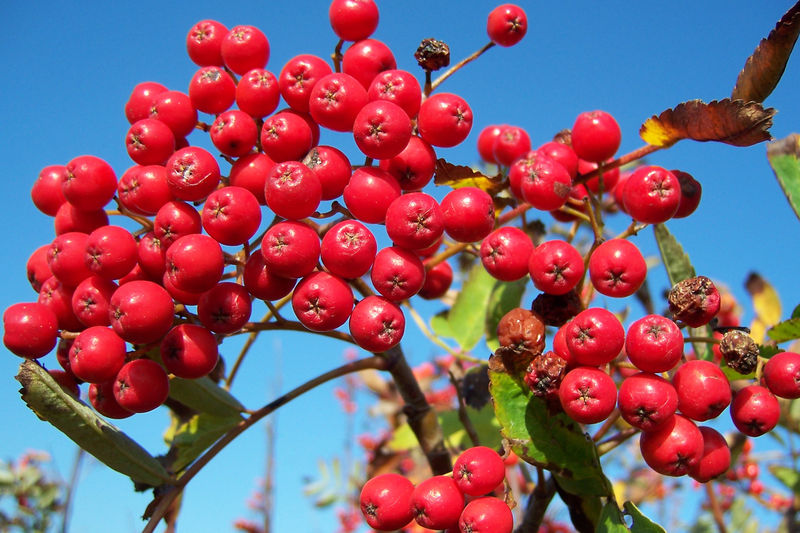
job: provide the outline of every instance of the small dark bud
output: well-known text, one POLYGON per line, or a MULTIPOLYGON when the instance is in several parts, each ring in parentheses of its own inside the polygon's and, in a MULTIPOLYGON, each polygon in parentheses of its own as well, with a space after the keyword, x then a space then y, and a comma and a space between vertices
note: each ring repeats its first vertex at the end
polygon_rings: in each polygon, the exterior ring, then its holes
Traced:
POLYGON ((698 276, 677 282, 668 295, 669 308, 675 320, 679 320, 691 327, 698 327, 708 324, 714 316, 718 313, 720 305, 720 296, 718 291, 711 280, 704 276, 698 276))
POLYGON ((555 295, 544 293, 539 294, 534 300, 532 304, 532 310, 542 318, 545 324, 549 326, 560 327, 582 310, 582 304, 576 292, 573 290, 563 295, 555 295))
POLYGON ((428 71, 435 71, 448 66, 450 63, 450 53, 449 46, 442 41, 431 38, 427 38, 422 40, 417 50, 414 55, 419 65, 424 69, 428 71))
POLYGON ((740 330, 730 330, 724 334, 719 346, 720 351, 728 366, 744 376, 755 371, 758 362, 759 350, 757 343, 746 333, 740 330))

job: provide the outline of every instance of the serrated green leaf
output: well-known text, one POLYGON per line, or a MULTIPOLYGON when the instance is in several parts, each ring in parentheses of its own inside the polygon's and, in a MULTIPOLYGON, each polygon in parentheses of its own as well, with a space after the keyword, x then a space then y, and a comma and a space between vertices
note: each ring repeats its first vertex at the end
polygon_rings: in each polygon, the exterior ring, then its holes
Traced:
POLYGON ((767 335, 773 340, 780 343, 800 338, 800 318, 791 318, 777 324, 773 327, 767 330, 767 335))
MULTIPOLYGON (((489 302, 494 286, 499 282, 489 274, 479 262, 471 270, 458 295, 454 304, 446 314, 446 319, 448 323, 449 335, 444 335, 456 340, 462 350, 466 352, 472 350, 483 336, 489 302)), ((443 335, 446 328, 439 328, 443 335)))
POLYGON ((165 436, 165 441, 170 447, 167 457, 171 459, 170 467, 172 471, 179 472, 183 470, 227 432, 243 420, 240 415, 222 417, 204 413, 200 413, 181 423, 177 418, 173 418, 173 423, 165 436))
POLYGON ((729 381, 753 379, 755 378, 755 371, 745 375, 741 374, 727 365, 722 365, 721 369, 728 380, 729 381))
POLYGON ((559 485, 565 490, 576 495, 591 497, 607 496, 613 494, 610 483, 603 473, 595 445, 589 436, 583 433, 579 425, 563 413, 551 413, 542 399, 534 398, 528 386, 505 373, 490 371, 490 389, 496 415, 501 427, 501 433, 510 443, 515 453, 523 460, 551 471, 557 476, 559 485))
POLYGON ((666 533, 666 530, 661 526, 653 521, 642 513, 633 502, 628 501, 624 503, 624 509, 627 514, 632 517, 633 521, 630 530, 635 533, 666 533))
POLYGON ((790 318, 800 318, 800 305, 797 305, 793 310, 791 315, 790 318))
POLYGON ((792 134, 785 138, 769 143, 767 147, 767 158, 784 193, 790 205, 799 219, 800 217, 800 135, 792 134))
POLYGON ((784 350, 776 346, 768 345, 759 345, 759 356, 765 359, 769 359, 779 353, 783 352, 784 350))
POLYGON ((615 502, 610 499, 603 507, 595 532, 598 533, 626 533, 629 531, 615 502))
POLYGON ((788 467, 777 465, 770 465, 769 469, 772 474, 791 491, 800 496, 800 472, 788 467))
POLYGON ((245 411, 244 406, 232 395, 207 377, 196 379, 190 379, 174 378, 170 380, 170 398, 175 400, 198 412, 225 418, 236 416, 245 411))
POLYGON ((110 424, 96 414, 90 407, 63 391, 47 371, 33 361, 25 361, 20 366, 19 372, 16 378, 22 386, 21 392, 22 398, 40 419, 49 422, 86 451, 111 468, 130 477, 133 481, 153 486, 174 482, 162 465, 142 447, 116 427, 110 424))
POLYGON ((513 282, 498 282, 495 286, 492 292, 489 303, 489 310, 486 317, 485 336, 490 352, 496 351, 500 346, 497 335, 497 326, 502 317, 511 310, 520 306, 521 301, 527 285, 527 280, 523 279, 513 282))

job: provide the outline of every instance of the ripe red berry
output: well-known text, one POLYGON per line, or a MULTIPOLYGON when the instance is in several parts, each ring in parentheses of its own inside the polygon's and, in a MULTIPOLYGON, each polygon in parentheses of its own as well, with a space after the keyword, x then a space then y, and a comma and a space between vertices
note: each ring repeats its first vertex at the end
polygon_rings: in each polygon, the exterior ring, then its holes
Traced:
POLYGON ((136 214, 147 215, 155 215, 164 204, 174 199, 167 184, 165 167, 161 165, 154 165, 140 166, 136 165, 126 170, 120 178, 117 187, 117 195, 122 206, 136 214))
POLYGON ((57 318, 58 329, 73 331, 79 331, 85 327, 78 319, 73 311, 71 303, 73 294, 73 289, 65 286, 53 275, 43 283, 38 296, 37 302, 43 305, 54 313, 57 318))
POLYGON ((129 155, 133 161, 140 165, 163 165, 174 151, 175 141, 173 133, 163 122, 150 118, 146 118, 132 124, 126 136, 126 147, 129 155))
POLYGON ((391 174, 376 167, 361 167, 354 171, 348 183, 343 192, 343 196, 346 206, 355 218, 366 223, 384 223, 389 205, 401 194, 400 186, 391 174))
POLYGON ((134 87, 125 105, 125 114, 127 119, 130 124, 150 116, 152 106, 154 105, 156 95, 168 90, 165 86, 156 82, 141 82, 134 87))
POLYGON ((390 239, 397 245, 412 250, 422 249, 431 246, 444 234, 444 219, 438 202, 431 196, 422 192, 413 192, 397 197, 389 206, 386 213, 386 231, 390 239))
POLYGON ((260 205, 266 205, 265 194, 266 177, 269 171, 275 164, 266 154, 260 153, 251 153, 236 160, 230 169, 229 182, 230 186, 237 186, 242 187, 250 191, 256 198, 260 205))
POLYGON ((274 112, 280 102, 280 94, 279 83, 274 74, 264 68, 257 68, 249 71, 244 75, 236 86, 235 101, 240 110, 255 118, 262 118, 274 112))
POLYGON ((113 391, 116 401, 122 408, 132 412, 141 413, 150 411, 163 404, 169 394, 169 379, 163 368, 157 362, 147 359, 138 359, 126 363, 119 372, 114 383, 113 391))
POLYGON ((392 301, 401 301, 409 298, 419 292, 423 285, 425 277, 425 270, 422 262, 416 254, 404 248, 393 246, 382 249, 376 254, 371 273, 371 281, 376 290, 382 295, 392 301))
POLYGON ((409 72, 404 70, 390 69, 378 73, 373 79, 368 88, 368 97, 370 101, 382 100, 389 101, 399 106, 405 111, 409 118, 414 118, 420 109, 422 92, 418 80, 409 72))
POLYGON ((133 268, 137 261, 137 245, 136 241, 129 231, 122 227, 107 225, 94 230, 87 238, 84 258, 86 265, 93 273, 106 279, 118 279, 124 276, 133 268))
POLYGON ((298 161, 284 161, 273 166, 268 173, 265 188, 265 197, 267 204, 277 215, 290 220, 297 220, 308 217, 315 212, 322 198, 322 187, 318 177, 306 166, 298 161))
POLYGON ((111 324, 114 330, 122 339, 133 344, 146 344, 160 340, 172 327, 174 315, 174 304, 170 294, 161 286, 151 281, 132 281, 122 285, 115 291, 110 300, 109 313, 111 324))
POLYGON ((200 69, 195 73, 189 83, 188 94, 192 105, 196 110, 213 115, 218 114, 229 109, 235 101, 236 93, 236 84, 231 76, 222 68, 218 66, 208 66, 200 69))
POLYGON ((598 368, 590 366, 579 366, 566 373, 558 389, 558 395, 562 407, 568 416, 579 423, 590 424, 601 422, 607 418, 613 410, 617 402, 617 390, 613 380, 610 376, 598 368))
POLYGON ((178 377, 189 379, 194 379, 208 375, 215 367, 219 358, 217 342, 213 334, 207 328, 194 324, 180 324, 169 331, 160 344, 160 354, 167 371, 178 377))
POLYGON ((357 41, 369 37, 376 29, 379 19, 379 12, 374 0, 332 0, 329 9, 329 18, 332 29, 341 40, 348 41, 357 41))
POLYGON ((205 149, 195 146, 190 146, 175 151, 166 163, 167 175, 167 184, 175 198, 190 202, 204 199, 216 188, 220 180, 220 168, 214 156, 205 149))
POLYGON ((39 292, 43 283, 53 275, 49 267, 47 259, 48 252, 50 245, 42 245, 33 252, 29 257, 26 263, 26 268, 27 278, 35 292, 39 292))
POLYGON ((118 287, 113 281, 96 276, 90 276, 82 281, 74 290, 71 301, 73 312, 80 322, 87 326, 106 326, 110 325, 109 315, 108 311, 110 298, 118 287))
POLYGON ((287 278, 299 278, 309 275, 316 267, 320 253, 320 240, 315 230, 303 222, 285 221, 274 225, 266 232, 261 245, 261 252, 267 267, 273 274, 287 278))
POLYGON ((469 186, 453 190, 446 195, 441 202, 441 206, 444 219, 445 232, 453 239, 460 242, 476 242, 486 237, 494 228, 495 214, 492 198, 488 193, 476 187, 469 186))
POLYGON ((531 149, 531 143, 529 135, 523 128, 516 126, 505 126, 494 140, 492 150, 494 159, 498 164, 507 166, 511 165, 514 161, 528 153, 531 149))
POLYGON ((482 264, 489 274, 502 281, 516 281, 527 275, 529 271, 529 259, 534 248, 533 243, 526 233, 517 227, 509 226, 504 226, 493 231, 482 241, 480 249, 480 256, 482 264))
POLYGON ((187 52, 191 60, 196 64, 202 66, 214 65, 218 66, 223 64, 221 52, 222 41, 229 30, 220 22, 213 20, 202 20, 197 23, 189 30, 186 41, 187 52))
POLYGON ((209 195, 204 204, 201 218, 203 227, 208 234, 221 244, 237 246, 245 243, 256 233, 261 221, 261 211, 257 198, 248 190, 242 187, 228 186, 216 190, 209 195))
POLYGON ((503 4, 493 9, 488 16, 487 25, 487 32, 491 41, 501 46, 508 47, 517 44, 526 34, 528 25, 526 13, 521 7, 513 4, 503 4))
POLYGON ((540 146, 536 151, 539 154, 549 157, 562 165, 568 172, 570 176, 574 179, 578 172, 579 160, 571 146, 560 142, 550 141, 540 146))
POLYGON ((181 237, 192 234, 200 233, 202 229, 202 221, 201 216, 194 207, 187 203, 182 201, 170 201, 163 205, 156 214, 154 221, 154 228, 153 232, 155 236, 160 242, 160 246, 165 250, 174 242, 181 237))
POLYGON ((676 213, 681 201, 681 191, 680 182, 672 173, 661 167, 651 165, 637 168, 626 181, 622 194, 626 212, 633 218, 639 222, 655 224, 662 223, 670 219, 676 213))
POLYGON ((103 208, 111 199, 116 191, 117 185, 116 175, 110 165, 103 160, 94 156, 86 155, 73 158, 66 166, 66 175, 62 183, 62 191, 67 201, 77 208, 83 211, 90 211, 103 208))
POLYGON ((505 476, 505 465, 499 454, 491 448, 484 446, 474 446, 461 453, 454 463, 453 468, 453 478, 463 494, 470 496, 482 496, 494 490, 503 480, 505 476))
POLYGON ((629 326, 625 344, 625 350, 631 362, 642 371, 654 373, 669 371, 678 363, 683 355, 683 348, 684 340, 680 330, 673 321, 661 315, 652 314, 637 320, 629 326))
POLYGON ((685 363, 679 367, 672 378, 672 382, 678 394, 679 404, 678 409, 686 416, 697 421, 703 421, 715 418, 731 403, 731 390, 728 380, 718 365, 709 361, 699 360, 693 360, 685 363))
POLYGON ((212 124, 209 131, 212 143, 220 152, 231 157, 240 157, 250 153, 258 139, 258 127, 251 116, 241 110, 227 110, 218 115, 212 124))
POLYGON ((219 243, 211 237, 203 234, 191 234, 182 237, 175 241, 166 251, 166 274, 171 282, 180 290, 199 293, 209 290, 215 286, 221 278, 224 267, 224 257, 219 243))
POLYGON ((699 429, 703 438, 703 453, 699 461, 690 467, 689 474, 694 480, 703 483, 707 482, 724 474, 729 469, 731 462, 731 452, 725 437, 713 428, 702 425, 699 429))
POLYGON ((367 91, 358 80, 345 73, 332 73, 323 77, 316 83, 311 91, 309 99, 309 112, 315 121, 321 126, 336 131, 352 131, 353 125, 358 112, 368 103, 367 91))
POLYGON ((625 239, 611 239, 604 242, 595 249, 589 261, 589 273, 592 284, 597 291, 607 296, 622 298, 634 294, 643 284, 647 274, 647 266, 642 254, 634 244, 625 239))
POLYGON ((313 145, 314 141, 314 133, 308 121, 298 113, 291 110, 284 110, 264 120, 260 136, 262 149, 274 162, 293 161, 299 161, 306 155, 313 145))
POLYGON ((740 432, 752 437, 757 437, 770 431, 777 425, 780 415, 780 406, 776 397, 766 388, 759 385, 750 385, 737 391, 731 404, 730 412, 734 424, 740 432))
POLYGON ((301 54, 289 60, 282 69, 278 77, 278 82, 281 96, 291 108, 301 112, 309 112, 309 101, 312 89, 320 79, 332 73, 330 65, 320 57, 308 54, 301 54))
POLYGON ((625 331, 618 318, 611 312, 603 308, 590 308, 581 312, 570 322, 566 326, 565 334, 567 346, 570 353, 570 361, 580 365, 598 366, 608 363, 617 357, 624 347, 625 331))
POLYGON ((296 279, 277 276, 268 268, 261 253, 253 253, 248 259, 245 265, 243 276, 243 282, 245 287, 252 296, 259 299, 272 301, 280 299, 288 295, 292 290, 296 283, 296 279))
POLYGON ((347 283, 342 278, 326 272, 319 271, 311 274, 301 280, 296 287, 292 296, 292 307, 299 321, 307 328, 313 331, 330 331, 340 326, 346 322, 351 313, 354 303, 352 291, 347 283))
POLYGON ((426 528, 437 530, 443 530, 455 526, 458 522, 459 518, 464 506, 464 497, 453 478, 446 476, 434 476, 418 484, 415 488, 411 498, 414 518, 419 525, 426 528))
POLYGON ((583 277, 584 273, 584 265, 582 256, 570 243, 558 240, 545 241, 533 249, 529 256, 528 269, 533 282, 536 288, 545 293, 557 295, 565 294, 572 290, 583 277))
POLYGON ((572 179, 565 167, 550 157, 538 153, 532 158, 527 157, 513 165, 509 173, 510 182, 512 173, 518 176, 519 183, 518 188, 522 199, 537 209, 551 211, 562 207, 566 202, 570 194, 572 186, 572 179))
POLYGON ((352 166, 346 155, 338 149, 330 146, 315 146, 306 155, 302 161, 319 179, 322 189, 322 200, 332 200, 340 197, 348 183, 352 174, 352 166))
POLYGON ((374 477, 367 481, 362 488, 359 500, 362 513, 369 526, 377 530, 388 531, 400 529, 407 525, 413 518, 413 512, 411 502, 411 497, 414 490, 413 484, 405 477, 395 473, 386 473, 374 477))
POLYGON ((702 193, 702 186, 691 174, 678 170, 671 170, 670 172, 677 177, 680 185, 681 197, 679 204, 678 209, 672 218, 685 218, 694 212, 699 205, 702 193))
POLYGON ((377 249, 376 239, 368 228, 356 220, 345 220, 336 224, 326 232, 322 239, 320 254, 322 262, 330 272, 346 279, 356 279, 367 273, 373 264, 377 249))
POLYGON ((662 475, 675 476, 685 475, 691 471, 700 460, 703 454, 703 435, 692 420, 677 414, 653 431, 642 433, 640 439, 640 449, 645 462, 654 470, 662 475))
POLYGON ((42 169, 39 174, 31 189, 31 198, 35 206, 43 213, 50 216, 55 216, 62 204, 66 202, 61 185, 66 178, 66 167, 62 165, 50 165, 42 169))
POLYGON ((408 144, 412 131, 410 118, 401 107, 387 100, 377 100, 368 103, 361 109, 355 119, 353 126, 353 133, 356 144, 361 152, 368 157, 375 159, 389 159, 396 156, 402 152, 408 144))
POLYGON ((51 351, 56 345, 59 325, 57 316, 49 307, 41 303, 17 303, 8 307, 3 314, 3 325, 4 329, 3 342, 7 349, 18 356, 31 359, 42 357, 51 351))
POLYGON ((477 150, 482 160, 488 163, 497 164, 494 154, 494 143, 501 133, 503 129, 507 127, 507 125, 489 125, 482 129, 477 140, 477 150))
POLYGON ((357 303, 353 309, 350 317, 349 326, 350 333, 357 344, 363 349, 375 353, 384 352, 398 345, 404 335, 405 321, 404 314, 398 305, 383 297, 374 295, 370 295, 357 303))
POLYGON ((114 379, 125 362, 126 352, 126 342, 121 338, 110 328, 103 326, 92 326, 83 331, 74 339, 69 352, 70 370, 77 377, 83 381, 94 383, 102 383, 114 379))
POLYGON ((221 55, 225 65, 237 74, 242 75, 254 68, 264 68, 268 61, 270 53, 269 43, 263 32, 255 27, 247 25, 239 25, 230 29, 223 39, 221 45, 221 55))
POLYGON ((421 298, 428 299, 435 299, 444 296, 451 286, 453 279, 453 270, 448 262, 442 261, 431 268, 427 269, 424 283, 418 294, 421 298))
POLYGON ((588 161, 597 163, 602 162, 614 156, 621 144, 621 133, 620 128, 613 116, 604 111, 596 110, 597 111, 584 112, 578 115, 571 131, 572 135, 572 147, 579 158, 588 161))
POLYGON ((473 115, 470 107, 464 99, 452 93, 435 93, 422 103, 418 116, 418 128, 420 137, 432 145, 440 147, 454 147, 466 139, 472 127, 473 115))
POLYGON ((652 431, 668 420, 676 412, 678 405, 678 395, 671 383, 658 375, 645 372, 640 372, 624 378, 619 388, 618 399, 618 405, 622 418, 631 425, 644 431, 652 431))
POLYGON ((382 72, 389 70, 395 70, 397 66, 394 56, 390 48, 382 42, 375 39, 363 39, 352 44, 344 53, 342 59, 342 72, 351 75, 361 83, 365 90, 369 89, 374 78, 382 72))
POLYGON ((133 412, 121 407, 117 402, 113 392, 115 380, 111 380, 103 383, 91 383, 88 390, 88 397, 90 402, 97 412, 106 417, 116 419, 123 419, 132 416, 133 412))
POLYGON ((176 145, 184 138, 192 132, 197 124, 198 119, 197 110, 192 104, 190 97, 186 94, 179 91, 164 91, 155 95, 153 102, 149 109, 149 115, 141 118, 153 118, 163 122, 172 130, 176 140, 176 145))
POLYGON ((496 497, 488 496, 469 501, 462 512, 459 521, 459 531, 473 533, 511 533, 513 529, 513 515, 508 505, 502 500, 496 497))
POLYGON ((768 360, 763 368, 763 377, 765 385, 774 395, 782 398, 791 399, 800 398, 800 354, 787 351, 778 353, 768 360))
MULTIPOLYGON (((620 172, 618 167, 610 170, 604 169, 601 174, 603 179, 602 186, 603 193, 613 192, 615 189, 620 177, 620 172)), ((578 159, 578 170, 579 174, 587 174, 598 168, 598 163, 578 159)), ((594 193, 600 194, 600 173, 598 175, 587 180, 585 184, 588 189, 594 193)))
POLYGON ((434 174, 437 159, 435 151, 431 145, 419 137, 412 135, 404 149, 394 157, 380 162, 380 168, 390 173, 398 182, 403 191, 414 191, 419 190, 429 183, 434 174))
POLYGON ((202 294, 197 304, 197 314, 201 322, 208 330, 221 334, 230 334, 239 330, 246 324, 250 317, 252 308, 250 295, 241 284, 230 282, 222 282, 202 294))
POLYGON ((49 249, 47 258, 49 267, 54 276, 67 287, 74 288, 82 281, 93 274, 86 264, 86 249, 89 238, 87 234, 79 232, 69 232, 57 236, 52 242, 49 249))

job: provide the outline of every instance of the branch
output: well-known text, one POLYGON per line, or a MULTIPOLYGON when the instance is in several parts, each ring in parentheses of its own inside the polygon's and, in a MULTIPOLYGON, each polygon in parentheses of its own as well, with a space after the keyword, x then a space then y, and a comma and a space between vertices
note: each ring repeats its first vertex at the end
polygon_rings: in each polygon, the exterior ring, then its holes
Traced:
POLYGON ((537 533, 542 523, 546 511, 556 491, 556 487, 552 475, 544 484, 540 483, 537 484, 528 501, 523 518, 522 523, 517 526, 513 533, 537 533))

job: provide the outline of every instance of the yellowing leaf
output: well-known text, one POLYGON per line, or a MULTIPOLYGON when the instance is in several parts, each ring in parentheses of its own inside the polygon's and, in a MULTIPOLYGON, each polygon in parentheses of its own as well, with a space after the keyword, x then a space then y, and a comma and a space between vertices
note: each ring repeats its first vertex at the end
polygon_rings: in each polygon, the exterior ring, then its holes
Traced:
POLYGON ((761 40, 754 52, 747 60, 739 75, 731 96, 735 100, 763 102, 769 94, 773 91, 783 74, 788 60, 800 33, 800 1, 786 12, 766 38, 761 40))
POLYGON ((767 327, 773 326, 780 321, 782 312, 780 299, 777 293, 768 281, 756 273, 751 273, 748 278, 745 284, 747 290, 753 300, 754 310, 757 318, 767 327))
POLYGON ((455 189, 469 186, 479 188, 487 192, 493 196, 503 189, 505 185, 500 175, 493 177, 489 177, 467 166, 452 164, 441 158, 436 161, 434 180, 436 185, 448 185, 455 189))
POLYGON ((762 320, 756 317, 752 321, 750 327, 750 331, 749 335, 755 342, 759 344, 763 343, 766 333, 767 327, 762 320))
POLYGON ((697 141, 715 141, 736 146, 749 146, 772 139, 768 129, 772 126, 772 118, 776 112, 773 108, 765 109, 760 103, 737 100, 724 99, 707 103, 695 99, 680 104, 674 108, 663 111, 660 115, 651 117, 640 127, 640 137, 649 144, 662 147, 667 147, 682 139, 691 139, 697 141))

